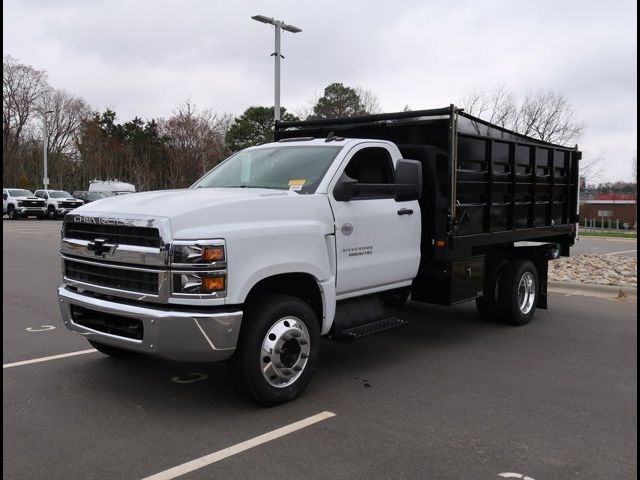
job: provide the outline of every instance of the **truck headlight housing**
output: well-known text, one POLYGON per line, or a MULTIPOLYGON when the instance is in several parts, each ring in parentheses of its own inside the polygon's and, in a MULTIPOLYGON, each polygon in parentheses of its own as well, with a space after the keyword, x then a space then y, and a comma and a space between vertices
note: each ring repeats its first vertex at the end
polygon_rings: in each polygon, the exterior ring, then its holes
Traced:
POLYGON ((213 240, 174 241, 171 246, 170 253, 172 290, 172 295, 177 297, 198 298, 221 298, 226 296, 227 284, 227 258, 225 241, 220 239, 213 240))
POLYGON ((214 240, 212 241, 196 241, 192 242, 176 241, 172 246, 172 264, 181 266, 194 265, 210 266, 212 264, 220 264, 226 261, 225 243, 221 240, 214 240))
POLYGON ((173 284, 174 286, 174 293, 183 294, 219 294, 226 291, 226 272, 182 272, 174 274, 173 284))

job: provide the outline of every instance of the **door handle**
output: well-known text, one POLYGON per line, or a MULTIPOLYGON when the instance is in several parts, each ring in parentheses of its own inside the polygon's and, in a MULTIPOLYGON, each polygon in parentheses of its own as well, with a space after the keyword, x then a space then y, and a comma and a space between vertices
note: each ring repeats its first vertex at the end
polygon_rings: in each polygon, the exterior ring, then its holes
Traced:
POLYGON ((414 213, 412 209, 403 208, 403 209, 398 210, 397 213, 399 215, 411 215, 414 213))

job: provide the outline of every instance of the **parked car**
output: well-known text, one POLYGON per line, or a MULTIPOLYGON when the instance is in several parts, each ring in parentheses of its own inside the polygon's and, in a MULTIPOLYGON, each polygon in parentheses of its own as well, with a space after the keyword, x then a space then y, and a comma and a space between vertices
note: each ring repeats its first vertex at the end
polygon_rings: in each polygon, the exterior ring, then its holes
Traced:
POLYGON ((72 196, 77 199, 82 200, 85 204, 108 197, 108 196, 101 192, 79 191, 72 192, 72 196))
POLYGON ((31 191, 24 189, 7 188, 3 190, 3 214, 7 214, 10 219, 14 220, 31 216, 35 216, 39 219, 44 219, 47 211, 45 201, 35 196, 31 191))
POLYGON ((68 192, 60 190, 42 190, 36 190, 35 196, 45 200, 46 204, 46 214, 51 220, 62 216, 85 203, 83 201, 75 198, 68 192))

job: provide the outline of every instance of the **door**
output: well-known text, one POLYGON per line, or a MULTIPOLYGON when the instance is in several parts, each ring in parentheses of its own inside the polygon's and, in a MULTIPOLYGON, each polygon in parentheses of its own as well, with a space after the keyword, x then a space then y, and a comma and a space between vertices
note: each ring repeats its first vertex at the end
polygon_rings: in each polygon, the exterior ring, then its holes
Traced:
POLYGON ((330 185, 329 197, 334 215, 336 230, 337 274, 336 290, 338 295, 354 296, 372 289, 394 288, 409 285, 417 272, 420 259, 420 209, 417 201, 395 202, 392 193, 358 196, 348 201, 337 201, 333 195, 333 189, 343 172, 361 184, 394 184, 394 164, 390 150, 379 144, 362 144, 351 150, 330 185))

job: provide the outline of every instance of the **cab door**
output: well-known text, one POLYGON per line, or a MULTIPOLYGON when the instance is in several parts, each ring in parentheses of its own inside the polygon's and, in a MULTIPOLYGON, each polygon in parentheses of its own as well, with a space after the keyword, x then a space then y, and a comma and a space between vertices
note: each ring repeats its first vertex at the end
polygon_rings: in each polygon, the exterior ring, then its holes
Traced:
POLYGON ((385 145, 372 142, 358 145, 349 152, 329 187, 329 197, 335 220, 337 265, 336 293, 343 298, 378 290, 382 290, 410 285, 417 272, 420 259, 420 212, 418 201, 396 202, 392 193, 359 196, 346 201, 337 201, 333 194, 333 189, 343 173, 363 184, 394 184, 394 160, 391 152, 385 145))

